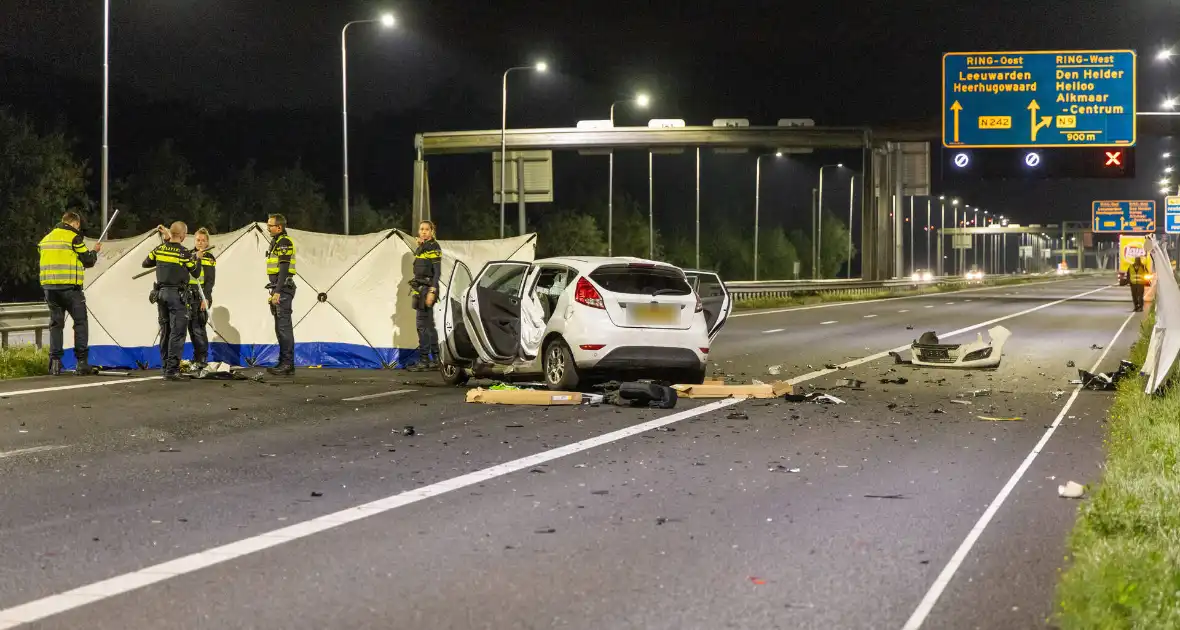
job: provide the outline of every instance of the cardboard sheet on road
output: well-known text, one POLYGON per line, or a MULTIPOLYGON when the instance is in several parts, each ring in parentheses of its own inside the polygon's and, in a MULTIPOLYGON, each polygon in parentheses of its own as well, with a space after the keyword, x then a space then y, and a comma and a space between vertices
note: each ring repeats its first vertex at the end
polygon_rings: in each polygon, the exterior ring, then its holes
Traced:
POLYGON ((766 398, 776 398, 793 393, 793 387, 789 382, 781 381, 767 384, 757 384, 727 385, 723 383, 709 382, 698 385, 691 385, 681 384, 672 386, 681 397, 698 399, 719 398, 744 397, 765 399, 766 398))
POLYGON ((583 404, 583 394, 576 392, 524 389, 506 390, 495 390, 480 388, 467 390, 466 402, 471 403, 496 404, 549 406, 558 405, 578 405, 583 404))

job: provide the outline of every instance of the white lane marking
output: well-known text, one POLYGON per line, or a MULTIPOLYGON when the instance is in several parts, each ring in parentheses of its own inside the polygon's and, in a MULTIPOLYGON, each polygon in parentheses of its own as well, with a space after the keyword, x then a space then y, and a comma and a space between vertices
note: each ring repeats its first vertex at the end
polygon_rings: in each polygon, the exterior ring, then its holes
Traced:
MULTIPOLYGON (((416 489, 242 540, 186 556, 0 611, 0 630, 6 630, 179 576, 349 523, 527 468, 736 404, 744 399, 733 398, 719 401, 626 428, 416 489)), ((1107 289, 1103 287, 940 335, 944 338, 1024 315, 1107 289)), ((836 372, 838 369, 824 369, 790 379, 789 383, 798 384, 836 372)), ((840 365, 845 368, 878 360, 889 355, 889 350, 840 365)), ((910 346, 902 346, 891 351, 902 351, 910 346)))
POLYGON ((150 376, 108 381, 85 383, 24 390, 0 392, 0 398, 7 397, 49 392, 70 390, 119 384, 125 384, 162 379, 162 376, 150 376))
MULTIPOLYGON (((1111 288, 1106 286, 1036 306, 1010 315, 1004 316, 939 335, 940 339, 971 331, 1028 314, 1072 300, 1084 297, 1111 288)), ((902 352, 910 349, 911 345, 904 345, 889 350, 841 364, 835 369, 821 369, 787 381, 793 384, 797 384, 834 373, 841 369, 846 369, 888 357, 891 352, 902 352)))
POLYGON ((839 322, 835 320, 831 320, 829 321, 825 321, 820 323, 820 325, 829 325, 838 323, 839 322))
POLYGON ((397 390, 367 395, 351 397, 342 399, 342 401, 357 401, 397 395, 415 392, 418 390, 410 389, 404 389, 402 390, 397 390))
MULTIPOLYGON (((903 296, 866 300, 842 302, 836 302, 789 308, 769 310, 759 310, 751 312, 737 313, 730 314, 728 318, 759 316, 810 310, 867 304, 919 298, 930 298, 932 294, 918 294, 920 295, 903 296)), ((936 295, 950 295, 993 290, 1001 288, 997 286, 982 287, 944 292, 936 295)), ((1041 282, 1032 282, 1027 286, 1037 286, 1070 281, 1068 280, 1052 280, 1041 282)))
MULTIPOLYGON (((1012 475, 970 531, 935 581, 905 625, 902 630, 918 630, 927 617, 982 533, 1054 433, 1078 396, 1083 386, 1078 384, 1055 419, 1032 450, 1012 475)), ((1090 372, 1096 372, 1102 362, 1135 315, 1131 314, 1124 321, 1099 358, 1091 368, 1090 372)))
POLYGON ((907 309, 902 309, 904 310, 899 310, 898 313, 906 313, 910 311, 907 309))
POLYGON ((775 333, 782 332, 786 329, 779 328, 775 328, 777 329, 773 329, 762 331, 762 334, 770 334, 775 333))
POLYGON ((947 302, 946 305, 953 305, 956 303, 954 302, 947 302))
POLYGON ((112 597, 295 540, 473 485, 655 429, 712 412, 736 404, 744 399, 732 398, 715 402, 477 471, 326 515, 293 525, 158 564, 0 611, 0 630, 5 630, 112 597))
POLYGON ((924 308, 930 309, 928 308, 934 308, 934 306, 932 305, 927 305, 924 308))
POLYGON ((0 452, 0 459, 22 455, 61 449, 68 448, 69 445, 47 445, 45 446, 32 447, 8 451, 0 452))
POLYGON ((874 318, 878 316, 875 314, 868 314, 870 315, 865 315, 864 318, 874 318))

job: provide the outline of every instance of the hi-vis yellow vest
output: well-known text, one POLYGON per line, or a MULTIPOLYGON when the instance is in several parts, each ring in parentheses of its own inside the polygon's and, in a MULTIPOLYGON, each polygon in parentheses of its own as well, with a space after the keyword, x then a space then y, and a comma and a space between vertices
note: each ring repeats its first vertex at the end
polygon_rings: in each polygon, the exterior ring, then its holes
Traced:
POLYGON ((84 244, 73 245, 78 233, 58 226, 43 238, 38 245, 40 256, 40 285, 45 286, 82 286, 84 282, 84 268, 78 257, 87 251, 84 244))

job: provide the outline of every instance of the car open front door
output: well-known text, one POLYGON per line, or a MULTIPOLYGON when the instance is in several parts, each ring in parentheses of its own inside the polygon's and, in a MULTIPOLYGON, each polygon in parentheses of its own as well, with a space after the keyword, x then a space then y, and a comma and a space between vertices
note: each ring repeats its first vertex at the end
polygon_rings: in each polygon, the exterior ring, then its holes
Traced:
POLYGON ((725 286, 717 273, 709 271, 691 270, 685 270, 685 275, 702 303, 708 329, 710 340, 714 340, 732 311, 732 299, 725 286))
POLYGON ((442 360, 444 364, 464 365, 473 362, 479 355, 464 322, 463 310, 467 294, 472 285, 472 275, 469 268, 460 261, 456 261, 448 282, 445 295, 439 306, 442 311, 441 318, 435 318, 442 323, 440 332, 442 360))
POLYGON ((467 295, 465 307, 463 311, 466 327, 480 359, 489 363, 510 364, 518 358, 520 344, 521 304, 526 278, 532 267, 531 263, 512 261, 490 262, 480 271, 467 295))

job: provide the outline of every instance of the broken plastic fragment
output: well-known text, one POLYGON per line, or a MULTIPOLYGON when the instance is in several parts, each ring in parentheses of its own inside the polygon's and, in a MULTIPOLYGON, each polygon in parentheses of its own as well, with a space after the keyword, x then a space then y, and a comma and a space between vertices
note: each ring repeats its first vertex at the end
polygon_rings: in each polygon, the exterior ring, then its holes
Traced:
POLYGON ((1059 485, 1058 490, 1059 496, 1063 498, 1081 498, 1085 495, 1086 487, 1073 481, 1068 481, 1066 485, 1059 485))

